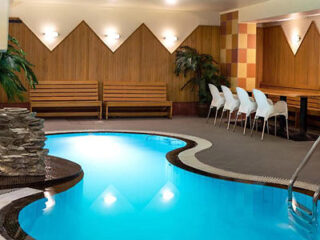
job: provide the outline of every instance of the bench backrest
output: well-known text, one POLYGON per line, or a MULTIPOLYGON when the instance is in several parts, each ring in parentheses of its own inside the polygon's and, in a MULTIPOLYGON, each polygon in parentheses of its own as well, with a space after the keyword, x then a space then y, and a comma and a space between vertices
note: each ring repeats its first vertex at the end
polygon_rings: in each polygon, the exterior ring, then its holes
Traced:
MULTIPOLYGON (((317 110, 317 108, 320 112, 320 97, 309 97, 308 100, 308 109, 317 110)), ((300 98, 296 97, 288 97, 287 100, 288 106, 299 108, 300 108, 300 98)), ((269 96, 269 98, 270 98, 275 102, 280 100, 280 97, 274 96, 269 96)))
POLYGON ((36 89, 30 89, 30 102, 63 101, 98 101, 99 97, 98 96, 98 81, 41 81, 36 87, 36 89))
POLYGON ((103 98, 104 102, 162 102, 167 101, 167 88, 165 82, 105 82, 104 85, 103 94, 103 98))

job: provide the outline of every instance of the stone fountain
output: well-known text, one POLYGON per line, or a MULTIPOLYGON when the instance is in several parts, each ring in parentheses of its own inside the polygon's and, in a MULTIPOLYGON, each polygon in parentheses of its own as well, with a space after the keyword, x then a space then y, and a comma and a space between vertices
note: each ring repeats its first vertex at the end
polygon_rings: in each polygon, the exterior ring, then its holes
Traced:
POLYGON ((31 113, 27 108, 5 108, 0 110, 0 176, 43 176, 46 174, 45 165, 45 160, 48 154, 48 150, 44 148, 46 138, 43 129, 44 119, 36 118, 34 113, 31 113))

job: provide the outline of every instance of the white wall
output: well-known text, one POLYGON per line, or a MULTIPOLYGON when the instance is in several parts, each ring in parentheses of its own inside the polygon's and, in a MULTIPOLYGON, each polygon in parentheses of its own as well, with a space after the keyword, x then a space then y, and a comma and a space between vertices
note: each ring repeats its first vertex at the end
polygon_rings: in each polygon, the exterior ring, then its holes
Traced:
POLYGON ((269 0, 269 1, 254 5, 253 5, 239 9, 239 21, 242 22, 260 21, 264 19, 276 17, 286 15, 293 13, 315 10, 316 9, 320 9, 320 0, 269 0))
POLYGON ((198 25, 220 25, 220 19, 219 13, 210 11, 197 11, 199 12, 183 11, 153 10, 126 8, 105 8, 81 4, 70 4, 19 2, 10 7, 10 16, 20 18, 51 51, 83 20, 87 23, 113 52, 144 22, 166 48, 172 53, 177 48, 198 25), (42 35, 49 29, 59 32, 59 36, 53 41, 49 41, 42 35), (116 41, 107 41, 104 35, 111 31, 118 32, 122 37, 116 41), (178 37, 178 41, 171 44, 167 43, 163 38, 168 34, 174 35, 178 37))
POLYGON ((8 43, 8 22, 9 4, 9 0, 1 0, 0 3, 0 51, 6 51, 8 43))

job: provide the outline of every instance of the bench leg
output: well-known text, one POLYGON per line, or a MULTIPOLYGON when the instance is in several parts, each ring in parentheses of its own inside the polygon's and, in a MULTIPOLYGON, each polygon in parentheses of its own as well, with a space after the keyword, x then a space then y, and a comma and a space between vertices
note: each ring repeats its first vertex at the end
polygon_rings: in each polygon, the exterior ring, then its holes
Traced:
POLYGON ((108 120, 108 109, 109 111, 108 105, 106 105, 106 120, 108 120))
POLYGON ((99 109, 99 120, 102 120, 102 106, 100 106, 99 109))
POLYGON ((172 105, 169 107, 169 118, 172 119, 173 110, 172 105))

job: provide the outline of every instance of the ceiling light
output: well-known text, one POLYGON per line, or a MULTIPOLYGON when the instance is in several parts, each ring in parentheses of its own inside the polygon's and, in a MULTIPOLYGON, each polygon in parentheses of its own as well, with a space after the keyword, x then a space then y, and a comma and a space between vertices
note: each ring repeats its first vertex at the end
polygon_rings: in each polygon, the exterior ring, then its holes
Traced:
POLYGON ((120 39, 120 34, 118 33, 109 33, 104 36, 109 39, 116 40, 120 39))
POLYGON ((173 5, 177 3, 177 0, 166 0, 166 3, 170 5, 173 5))

